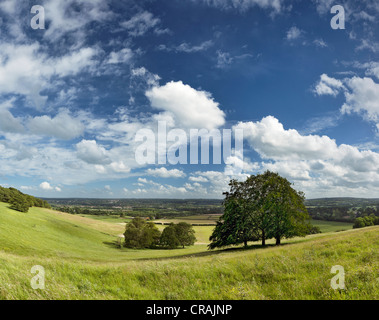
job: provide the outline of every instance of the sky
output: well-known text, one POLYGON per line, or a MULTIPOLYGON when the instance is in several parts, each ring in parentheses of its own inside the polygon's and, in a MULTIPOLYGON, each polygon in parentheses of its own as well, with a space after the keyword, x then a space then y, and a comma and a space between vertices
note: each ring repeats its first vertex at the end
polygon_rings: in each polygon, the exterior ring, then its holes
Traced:
POLYGON ((30 1, 1 0, 0 9, 0 186, 17 188, 26 193, 41 197, 138 198, 221 198, 231 179, 243 180, 249 175, 271 170, 287 178, 308 198, 331 197, 379 197, 379 2, 375 0, 342 0, 337 3, 331 0, 222 0, 48 0, 30 1), (215 133, 231 133, 231 142, 223 136, 221 141, 211 138, 210 161, 189 162, 195 151, 202 155, 200 146, 191 148, 191 133, 199 129, 208 138, 215 133), (233 150, 218 163, 211 150, 226 150, 229 144, 233 150), (158 127, 164 123, 168 139, 163 139, 158 127), (243 150, 237 146, 237 135, 243 133, 243 150), (137 155, 151 155, 152 161, 142 161, 137 155), (331 11, 335 4, 342 6, 338 11, 331 11), (40 6, 38 11, 31 11, 34 5, 40 6), (175 161, 168 161, 169 153, 175 161))

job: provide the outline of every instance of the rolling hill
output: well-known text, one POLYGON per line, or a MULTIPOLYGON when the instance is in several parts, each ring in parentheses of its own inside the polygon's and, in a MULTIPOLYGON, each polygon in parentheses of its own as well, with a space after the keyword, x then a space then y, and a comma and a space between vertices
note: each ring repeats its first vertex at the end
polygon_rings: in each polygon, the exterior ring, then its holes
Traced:
POLYGON ((282 247, 268 246, 264 248, 252 243, 248 249, 234 248, 209 252, 205 244, 199 244, 186 249, 168 250, 139 250, 121 249, 115 244, 118 236, 124 229, 123 225, 76 216, 41 208, 31 208, 27 214, 9 209, 8 204, 0 203, 0 299, 379 299, 379 227, 374 227, 310 236, 306 238, 287 240, 282 247), (346 273, 346 290, 336 291, 330 288, 331 268, 335 265, 343 265, 346 273), (30 287, 31 269, 35 265, 42 265, 46 272, 46 290, 34 290, 30 287))

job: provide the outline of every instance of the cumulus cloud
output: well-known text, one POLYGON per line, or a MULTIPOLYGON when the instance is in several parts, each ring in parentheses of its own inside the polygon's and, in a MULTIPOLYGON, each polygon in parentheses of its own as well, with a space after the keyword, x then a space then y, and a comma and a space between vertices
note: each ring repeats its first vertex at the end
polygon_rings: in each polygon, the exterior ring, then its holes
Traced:
POLYGON ((114 172, 119 173, 129 173, 131 170, 132 169, 128 166, 122 161, 118 161, 116 162, 112 162, 110 165, 110 167, 114 172))
POLYGON ((208 182, 208 179, 206 177, 198 176, 193 176, 189 177, 189 180, 195 182, 199 182, 204 183, 208 182))
POLYGON ((285 130, 279 120, 269 115, 258 122, 241 122, 233 128, 243 130, 245 138, 256 151, 260 154, 262 158, 279 160, 280 159, 316 159, 320 158, 327 159, 331 157, 337 146, 335 141, 326 136, 309 135, 305 136, 300 135, 299 132, 293 129, 285 130))
MULTIPOLYGON (((314 92, 318 95, 330 95, 335 97, 342 91, 345 97, 345 101, 340 110, 342 114, 348 114, 355 113, 360 115, 367 120, 376 122, 379 121, 379 83, 375 82, 372 78, 355 76, 351 78, 345 78, 341 80, 335 79, 323 74, 314 89, 314 92)), ((358 65, 358 67, 363 67, 367 68, 366 73, 368 75, 376 75, 378 67, 376 63, 372 62, 364 65, 358 65)))
POLYGON ((269 170, 276 171, 294 181, 299 188, 309 192, 318 192, 328 186, 335 196, 337 187, 351 195, 352 189, 361 188, 379 187, 377 180, 379 176, 379 154, 369 150, 360 150, 356 147, 344 144, 337 145, 335 141, 327 136, 307 135, 301 135, 297 130, 291 129, 286 130, 276 118, 269 116, 258 122, 239 123, 236 127, 244 130, 245 137, 252 149, 258 152, 264 161, 256 167, 257 171, 269 170))
POLYGON ((83 124, 80 119, 72 117, 67 109, 61 109, 59 113, 53 118, 47 115, 38 117, 31 118, 28 122, 27 125, 31 133, 39 135, 44 135, 61 139, 66 140, 70 140, 77 137, 81 136, 83 133, 85 128, 83 124))
POLYGON ((346 84, 350 90, 345 93, 346 100, 345 104, 341 107, 341 112, 348 114, 354 112, 359 114, 363 114, 368 120, 379 121, 379 84, 375 82, 370 78, 364 78, 354 77, 347 80, 346 84))
POLYGON ((160 167, 162 168, 150 169, 146 170, 146 173, 149 175, 164 178, 182 178, 186 176, 186 175, 183 171, 176 169, 169 170, 164 167, 160 167))
POLYGON ((82 48, 72 53, 58 59, 54 59, 49 61, 54 68, 54 72, 61 77, 64 77, 70 75, 75 75, 84 70, 91 67, 94 63, 93 58, 100 52, 94 48, 82 48))
POLYGON ((211 94, 205 91, 198 91, 180 81, 176 82, 172 81, 163 86, 154 87, 146 92, 146 95, 154 108, 167 111, 173 113, 179 124, 187 128, 202 128, 210 130, 223 126, 225 123, 225 113, 219 109, 219 104, 213 100, 211 94))
POLYGON ((48 182, 43 182, 39 185, 40 189, 41 189, 45 191, 53 191, 60 192, 63 190, 59 187, 55 187, 51 186, 52 185, 48 182))
POLYGON ((322 74, 319 81, 316 85, 314 89, 314 91, 317 95, 321 96, 322 95, 328 95, 337 96, 342 89, 344 89, 344 85, 343 85, 342 81, 332 78, 325 74, 322 74))
POLYGON ((5 132, 16 133, 20 133, 24 132, 24 127, 22 124, 20 119, 14 117, 10 111, 9 111, 13 106, 15 99, 11 99, 4 102, 0 103, 0 131, 5 132))
POLYGON ((104 164, 108 164, 110 161, 107 155, 107 150, 103 147, 98 145, 96 141, 92 140, 82 140, 81 142, 76 145, 77 153, 77 157, 82 160, 89 164, 95 164, 99 165, 104 164))

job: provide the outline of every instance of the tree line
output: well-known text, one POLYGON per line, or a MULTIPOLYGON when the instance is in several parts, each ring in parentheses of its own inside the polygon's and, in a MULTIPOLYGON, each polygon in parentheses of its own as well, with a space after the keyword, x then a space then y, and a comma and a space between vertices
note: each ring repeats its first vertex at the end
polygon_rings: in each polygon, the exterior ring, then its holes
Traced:
POLYGON ((370 226, 379 225, 379 217, 373 214, 372 214, 368 216, 359 217, 355 219, 353 227, 354 229, 358 228, 362 228, 370 226))
POLYGON ((51 209, 49 203, 44 200, 25 194, 18 190, 14 188, 5 188, 0 186, 0 202, 9 203, 11 209, 21 212, 28 212, 30 207, 36 207, 47 208, 51 209))
POLYGON ((194 228, 190 224, 183 222, 176 224, 170 224, 161 232, 156 226, 156 225, 139 217, 136 217, 127 224, 124 235, 124 246, 128 248, 141 249, 149 248, 151 249, 159 247, 174 249, 180 246, 181 247, 190 246, 194 244, 196 240, 194 228))
POLYGON ((266 171, 265 173, 248 177, 246 181, 241 182, 236 180, 231 180, 229 184, 231 190, 224 193, 225 197, 223 203, 224 209, 224 213, 220 218, 210 238, 211 243, 208 248, 213 249, 232 245, 243 244, 246 246, 249 241, 257 241, 261 240, 264 247, 266 240, 274 238, 276 242, 276 245, 280 245, 283 238, 289 238, 297 236, 304 236, 308 234, 320 232, 319 228, 312 226, 309 222, 310 218, 304 203, 305 199, 304 193, 294 190, 290 182, 276 173, 266 171))

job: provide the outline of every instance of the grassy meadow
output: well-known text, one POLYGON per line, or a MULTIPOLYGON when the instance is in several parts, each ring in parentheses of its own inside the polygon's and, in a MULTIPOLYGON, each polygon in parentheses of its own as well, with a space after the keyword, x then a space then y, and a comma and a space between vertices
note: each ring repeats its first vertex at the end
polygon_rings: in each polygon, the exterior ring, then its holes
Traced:
POLYGON ((40 208, 31 208, 28 213, 21 213, 9 209, 7 204, 0 203, 0 299, 278 299, 379 299, 379 227, 374 227, 338 232, 342 226, 332 225, 327 233, 286 240, 280 248, 270 245, 264 248, 252 242, 247 250, 237 246, 224 250, 209 251, 206 244, 213 227, 195 226, 198 243, 186 249, 168 250, 134 250, 117 247, 116 242, 125 229, 122 223, 71 215, 40 208), (346 273, 346 290, 333 290, 330 286, 331 275, 330 270, 333 265, 343 265, 346 273), (46 270, 45 290, 33 290, 30 285, 32 275, 29 270, 35 265, 42 265, 46 270))

